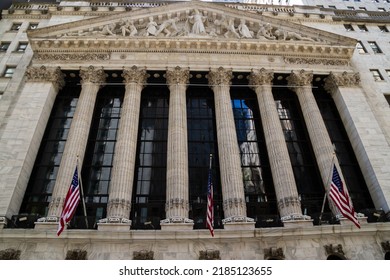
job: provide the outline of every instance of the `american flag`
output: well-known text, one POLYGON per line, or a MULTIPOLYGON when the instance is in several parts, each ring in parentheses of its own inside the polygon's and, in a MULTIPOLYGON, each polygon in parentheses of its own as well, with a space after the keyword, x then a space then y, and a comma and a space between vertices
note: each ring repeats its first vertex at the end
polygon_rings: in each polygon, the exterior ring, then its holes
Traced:
POLYGON ((60 219, 57 232, 57 237, 61 234, 64 229, 66 224, 71 220, 77 208, 78 204, 80 200, 80 187, 78 175, 78 171, 77 166, 76 166, 72 181, 66 197, 60 219))
POLYGON ((214 236, 214 227, 213 229, 214 223, 214 215, 213 196, 213 192, 212 175, 212 171, 210 167, 209 172, 208 178, 207 195, 207 211, 206 226, 209 230, 213 238, 214 236))
POLYGON ((360 229, 360 225, 358 220, 357 219, 355 211, 347 193, 345 192, 344 185, 339 175, 339 174, 335 164, 333 167, 333 172, 330 189, 329 195, 344 217, 349 219, 351 221, 360 229))

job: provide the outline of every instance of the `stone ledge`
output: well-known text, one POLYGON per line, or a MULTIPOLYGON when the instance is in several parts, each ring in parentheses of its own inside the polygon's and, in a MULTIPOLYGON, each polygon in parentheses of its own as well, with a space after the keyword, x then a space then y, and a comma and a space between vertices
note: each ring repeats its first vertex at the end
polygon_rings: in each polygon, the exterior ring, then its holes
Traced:
POLYGON ((184 231, 193 230, 194 223, 161 223, 161 230, 164 231, 184 231))
POLYGON ((130 231, 130 228, 131 224, 129 223, 98 223, 98 231, 111 232, 119 232, 130 231))
POLYGON ((230 231, 236 231, 251 230, 255 230, 255 222, 241 222, 243 223, 237 222, 234 222, 230 223, 225 223, 224 225, 224 229, 230 231))

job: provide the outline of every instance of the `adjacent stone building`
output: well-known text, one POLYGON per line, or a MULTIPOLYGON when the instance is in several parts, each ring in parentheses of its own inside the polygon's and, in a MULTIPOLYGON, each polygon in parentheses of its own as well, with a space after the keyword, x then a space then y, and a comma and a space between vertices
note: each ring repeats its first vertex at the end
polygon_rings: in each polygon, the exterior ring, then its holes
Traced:
POLYGON ((390 75, 388 36, 389 13, 385 11, 350 10, 336 7, 209 2, 195 1, 180 2, 78 1, 16 3, 3 12, 0 27, 0 93, 0 258, 5 259, 344 259, 389 259, 390 222, 390 111, 388 102, 390 75), (361 225, 360 229, 341 215, 337 208, 323 197, 329 189, 334 164, 339 169, 361 225), (86 208, 86 217, 81 202, 67 229, 57 238, 57 225, 76 165, 79 169, 86 208), (214 238, 205 227, 210 157, 214 200, 214 238), (357 36, 354 27, 362 31, 357 36))

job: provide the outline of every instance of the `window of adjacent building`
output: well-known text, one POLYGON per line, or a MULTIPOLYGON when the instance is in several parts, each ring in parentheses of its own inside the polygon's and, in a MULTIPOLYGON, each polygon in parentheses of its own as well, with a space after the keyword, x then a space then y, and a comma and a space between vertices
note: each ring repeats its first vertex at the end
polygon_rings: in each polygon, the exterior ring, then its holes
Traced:
POLYGON ((381 49, 379 47, 376 42, 372 41, 370 41, 368 42, 374 53, 377 54, 382 53, 381 49))
POLYGON ((26 48, 27 48, 28 44, 27 42, 20 42, 16 50, 18 52, 25 52, 26 48))
POLYGON ((359 54, 363 54, 367 53, 367 51, 361 42, 358 42, 356 46, 357 49, 359 54))
POLYGON ((366 26, 364 25, 357 25, 360 31, 365 32, 369 31, 368 30, 366 26))
POLYGON ((370 71, 375 81, 382 81, 384 80, 378 69, 370 69, 370 71))
POLYGON ((351 10, 355 10, 356 9, 352 6, 347 6, 347 9, 351 10))
POLYGON ((11 27, 11 31, 16 31, 20 30, 22 23, 14 23, 11 27))
POLYGON ((354 2, 361 2, 361 0, 354 0, 354 2))
POLYGON ((384 8, 378 8, 378 11, 382 11, 385 12, 387 10, 384 8))
POLYGON ((354 31, 353 26, 350 24, 344 24, 344 26, 347 32, 348 31, 354 31))
POLYGON ((0 52, 6 52, 8 49, 10 45, 10 42, 1 42, 0 45, 0 52))
POLYGON ((329 8, 334 9, 336 9, 336 6, 330 5, 329 4, 329 8))
POLYGON ((0 101, 2 97, 3 96, 3 92, 0 92, 0 101))
POLYGON ((3 74, 3 77, 10 78, 12 77, 16 68, 17 67, 11 66, 7 66, 3 74))
POLYGON ((389 32, 388 28, 384 25, 382 26, 378 26, 378 28, 379 28, 381 32, 389 32))
POLYGON ((33 30, 37 29, 38 25, 38 23, 30 23, 28 29, 29 30, 33 30))
POLYGON ((367 11, 368 10, 364 7, 359 7, 359 10, 367 11))

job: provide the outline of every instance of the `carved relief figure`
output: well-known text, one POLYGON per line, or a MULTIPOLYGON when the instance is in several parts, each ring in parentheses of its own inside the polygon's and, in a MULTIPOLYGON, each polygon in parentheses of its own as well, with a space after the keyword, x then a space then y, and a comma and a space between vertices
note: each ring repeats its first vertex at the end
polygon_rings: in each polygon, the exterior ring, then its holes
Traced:
POLYGON ((176 25, 176 24, 179 20, 179 18, 177 16, 176 18, 165 20, 160 26, 156 32, 156 36, 160 34, 161 33, 165 33, 166 38, 167 37, 176 35, 179 31, 176 25))
POLYGON ((102 27, 102 29, 100 33, 103 35, 117 35, 114 32, 114 30, 116 26, 115 22, 110 24, 106 25, 102 27))
POLYGON ((276 38, 272 33, 272 26, 269 24, 262 24, 264 25, 260 25, 260 27, 257 33, 256 37, 259 39, 265 38, 266 39, 271 40, 275 40, 276 38))
POLYGON ((278 40, 295 40, 310 41, 314 41, 313 39, 306 37, 304 37, 297 33, 288 31, 285 31, 281 29, 278 29, 274 31, 274 34, 278 40))
POLYGON ((146 27, 146 36, 153 35, 151 36, 156 36, 157 30, 157 24, 153 19, 152 17, 149 17, 149 22, 146 27))
POLYGON ((253 31, 250 31, 247 25, 246 26, 246 22, 243 18, 242 20, 241 18, 240 23, 238 27, 238 30, 242 38, 253 38, 253 31))
POLYGON ((135 36, 138 32, 135 26, 133 21, 126 21, 128 22, 123 22, 120 28, 123 36, 126 36, 126 34, 129 34, 130 37, 135 36))
POLYGON ((237 38, 240 38, 240 36, 237 32, 234 26, 234 18, 230 18, 228 19, 224 16, 222 16, 221 20, 215 20, 214 23, 215 25, 220 27, 220 29, 218 33, 216 34, 222 35, 223 32, 224 37, 228 38, 229 37, 233 36, 237 38))
POLYGON ((192 16, 189 16, 190 23, 194 24, 192 26, 191 32, 194 34, 206 34, 206 31, 204 25, 205 20, 206 22, 207 17, 203 16, 196 8, 192 16))

